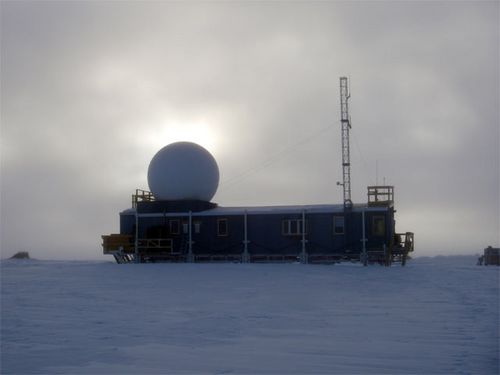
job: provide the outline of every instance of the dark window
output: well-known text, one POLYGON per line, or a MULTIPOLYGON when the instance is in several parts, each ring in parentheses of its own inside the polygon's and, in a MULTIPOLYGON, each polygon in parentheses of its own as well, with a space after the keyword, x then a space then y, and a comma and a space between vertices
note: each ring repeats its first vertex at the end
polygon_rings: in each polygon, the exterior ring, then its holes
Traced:
MULTIPOLYGON (((288 219, 282 221, 282 234, 287 236, 298 235, 302 235, 303 231, 303 223, 301 219, 288 219)), ((307 231, 307 221, 306 223, 306 233, 307 231)))
POLYGON ((194 222, 194 233, 199 234, 200 232, 201 226, 201 222, 194 222))
POLYGON ((334 216, 334 234, 337 235, 341 235, 345 233, 345 221, 343 216, 334 216))
POLYGON ((170 220, 170 234, 179 234, 180 229, 179 220, 170 220))
POLYGON ((375 236, 385 236, 385 217, 383 216, 374 216, 372 220, 372 234, 375 236))
POLYGON ((217 219, 217 235, 220 236, 227 236, 228 234, 228 223, 227 219, 217 219))

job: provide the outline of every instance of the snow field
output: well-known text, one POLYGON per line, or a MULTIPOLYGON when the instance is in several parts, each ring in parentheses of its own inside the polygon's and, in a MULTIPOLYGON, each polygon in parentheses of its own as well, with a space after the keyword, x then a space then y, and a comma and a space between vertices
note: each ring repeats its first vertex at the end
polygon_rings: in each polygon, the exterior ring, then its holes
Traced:
POLYGON ((499 267, 476 267, 474 257, 437 257, 412 260, 407 267, 363 267, 352 264, 330 266, 290 264, 143 264, 119 265, 107 262, 1 261, 1 370, 1 374, 42 373, 58 374, 77 373, 97 374, 148 373, 276 373, 403 374, 407 373, 446 374, 497 374, 499 369, 499 267))

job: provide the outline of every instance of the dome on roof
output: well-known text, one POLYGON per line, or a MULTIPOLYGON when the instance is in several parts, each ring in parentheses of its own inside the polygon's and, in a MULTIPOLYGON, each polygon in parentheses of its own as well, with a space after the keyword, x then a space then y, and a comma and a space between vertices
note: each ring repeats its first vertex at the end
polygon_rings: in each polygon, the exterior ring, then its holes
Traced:
POLYGON ((149 187, 156 200, 195 200, 210 201, 216 193, 219 181, 219 170, 216 162, 213 156, 204 148, 197 144, 190 142, 176 142, 166 146, 157 152, 151 161, 148 170, 148 181, 149 187))

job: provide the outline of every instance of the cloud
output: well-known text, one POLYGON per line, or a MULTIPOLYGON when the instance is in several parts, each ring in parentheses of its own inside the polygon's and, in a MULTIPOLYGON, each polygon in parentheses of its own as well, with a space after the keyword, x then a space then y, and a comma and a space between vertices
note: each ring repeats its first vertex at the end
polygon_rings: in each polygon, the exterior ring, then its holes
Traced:
POLYGON ((499 3, 343 3, 315 2, 311 3, 3 2, 1 53, 2 154, 1 184, 2 254, 20 250, 38 251, 40 257, 100 258, 100 234, 117 231, 117 212, 129 205, 129 197, 135 188, 146 188, 147 163, 162 145, 178 137, 201 138, 218 159, 222 180, 215 200, 223 205, 287 204, 340 202, 341 192, 334 183, 341 179, 338 76, 351 76, 353 195, 356 202, 366 201, 366 185, 374 183, 378 163, 379 179, 396 185, 399 230, 415 230, 420 254, 460 251, 498 243, 499 181, 499 3), (456 232, 467 229, 472 235, 456 244, 456 232))

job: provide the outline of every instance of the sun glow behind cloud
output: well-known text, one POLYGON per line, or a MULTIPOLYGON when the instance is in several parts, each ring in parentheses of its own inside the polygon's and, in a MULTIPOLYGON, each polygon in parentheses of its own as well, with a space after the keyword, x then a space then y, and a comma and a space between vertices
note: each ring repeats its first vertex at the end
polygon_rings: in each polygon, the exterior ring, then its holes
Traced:
POLYGON ((193 121, 184 121, 170 120, 151 127, 141 138, 143 145, 155 153, 168 144, 181 141, 186 141, 196 143, 202 146, 212 153, 216 151, 218 143, 216 134, 214 130, 206 120, 201 119, 193 121))

